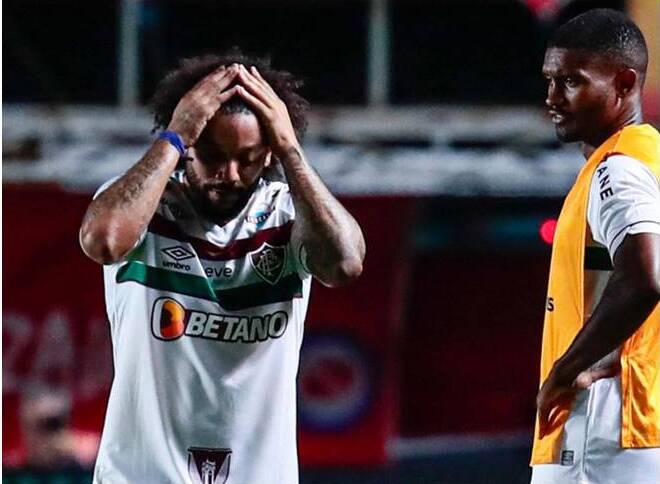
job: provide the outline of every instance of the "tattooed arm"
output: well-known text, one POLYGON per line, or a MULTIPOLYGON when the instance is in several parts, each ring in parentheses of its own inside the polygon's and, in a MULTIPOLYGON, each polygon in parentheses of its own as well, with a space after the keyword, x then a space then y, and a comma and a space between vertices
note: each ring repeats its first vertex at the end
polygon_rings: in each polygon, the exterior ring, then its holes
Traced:
POLYGON ((108 264, 118 261, 134 248, 136 243, 154 214, 169 177, 178 162, 179 152, 165 140, 157 140, 141 160, 91 202, 84 217, 80 231, 80 243, 86 255, 100 264, 108 264))
POLYGON ((304 157, 302 149, 298 141, 285 105, 254 67, 249 71, 241 65, 238 75, 241 84, 237 88, 237 93, 253 107, 261 120, 269 138, 270 146, 274 154, 282 163, 291 192, 296 212, 296 216, 292 236, 295 245, 302 244, 307 254, 306 264, 312 274, 322 283, 331 287, 342 285, 355 279, 361 274, 365 250, 365 244, 362 232, 356 221, 331 193, 304 157))
MULTIPOLYGON (((141 160, 92 201, 84 217, 80 231, 80 243, 86 255, 100 264, 110 264, 120 260, 133 249, 155 212, 170 175, 175 168, 179 159, 179 152, 166 140, 156 140, 141 160)), ((222 67, 201 80, 197 85, 182 97, 173 113, 168 129, 177 132, 183 139, 187 147, 195 143, 209 120, 216 112, 221 104, 236 94, 236 87, 227 88, 237 75, 237 65, 226 68, 222 67)))
POLYGON ((331 287, 342 285, 355 279, 362 273, 362 264, 365 253, 365 243, 360 227, 350 214, 331 193, 304 157, 300 146, 289 150, 287 154, 279 158, 284 168, 296 211, 296 219, 293 227, 292 238, 296 246, 302 245, 307 255, 306 263, 311 273, 324 284, 331 287))

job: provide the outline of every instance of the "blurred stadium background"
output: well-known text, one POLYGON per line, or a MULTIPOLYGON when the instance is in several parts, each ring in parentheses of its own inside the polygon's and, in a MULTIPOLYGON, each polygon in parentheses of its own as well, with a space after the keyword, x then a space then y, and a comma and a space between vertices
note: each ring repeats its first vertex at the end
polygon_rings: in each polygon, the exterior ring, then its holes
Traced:
POLYGON ((352 287, 330 292, 318 286, 313 290, 299 376, 299 442, 302 484, 375 483, 517 484, 527 482, 546 280, 555 218, 582 159, 576 146, 560 146, 542 108, 546 90, 540 72, 545 42, 555 26, 585 9, 603 6, 629 11, 645 32, 653 58, 647 85, 646 114, 657 125, 660 118, 660 2, 656 0, 157 0, 5 0, 3 4, 3 328, 3 461, 4 483, 89 482, 112 376, 111 345, 103 306, 101 270, 80 253, 77 228, 92 193, 102 182, 128 168, 140 157, 151 139, 148 100, 159 78, 182 57, 240 46, 246 53, 271 56, 274 64, 306 79, 305 94, 314 106, 305 146, 310 160, 361 223, 367 236, 368 254, 363 278, 352 287))

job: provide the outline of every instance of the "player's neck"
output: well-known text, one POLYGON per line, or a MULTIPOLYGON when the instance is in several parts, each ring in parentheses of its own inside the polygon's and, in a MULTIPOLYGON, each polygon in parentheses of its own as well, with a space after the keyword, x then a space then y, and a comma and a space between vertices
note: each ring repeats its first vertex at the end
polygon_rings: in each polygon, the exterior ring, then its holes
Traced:
POLYGON ((643 122, 643 116, 640 106, 636 106, 628 110, 624 111, 609 127, 599 130, 592 139, 583 141, 581 147, 583 154, 586 160, 593 154, 595 150, 611 137, 611 136, 628 126, 640 124, 643 122))

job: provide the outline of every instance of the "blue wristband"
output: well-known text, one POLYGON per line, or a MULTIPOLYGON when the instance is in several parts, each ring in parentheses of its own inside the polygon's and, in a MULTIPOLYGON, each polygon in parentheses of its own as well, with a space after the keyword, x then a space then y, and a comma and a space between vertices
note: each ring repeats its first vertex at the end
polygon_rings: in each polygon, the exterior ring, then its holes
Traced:
POLYGON ((184 156, 186 152, 186 147, 180 135, 174 131, 168 130, 164 130, 158 134, 158 139, 166 140, 180 152, 180 156, 184 156))

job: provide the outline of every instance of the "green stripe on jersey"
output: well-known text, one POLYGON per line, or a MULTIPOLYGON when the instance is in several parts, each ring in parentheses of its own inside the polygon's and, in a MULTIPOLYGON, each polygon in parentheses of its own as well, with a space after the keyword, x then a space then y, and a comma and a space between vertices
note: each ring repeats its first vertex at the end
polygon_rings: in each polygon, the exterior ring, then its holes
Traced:
POLYGON ((219 303, 223 308, 232 311, 279 302, 285 302, 302 295, 302 282, 296 272, 282 278, 274 285, 265 282, 246 285, 230 289, 213 291, 210 280, 204 277, 152 267, 136 261, 131 261, 119 269, 116 276, 116 283, 132 281, 154 289, 168 291, 212 301, 219 303))
POLYGON ((280 279, 276 284, 272 285, 265 282, 247 285, 230 289, 215 291, 222 307, 233 311, 261 305, 288 301, 297 296, 302 297, 302 282, 297 274, 293 273, 280 279))
POLYGON ((169 291, 213 301, 217 302, 217 298, 207 279, 199 276, 171 271, 164 269, 152 267, 136 261, 131 261, 119 269, 116 276, 116 283, 133 281, 154 289, 169 291))

